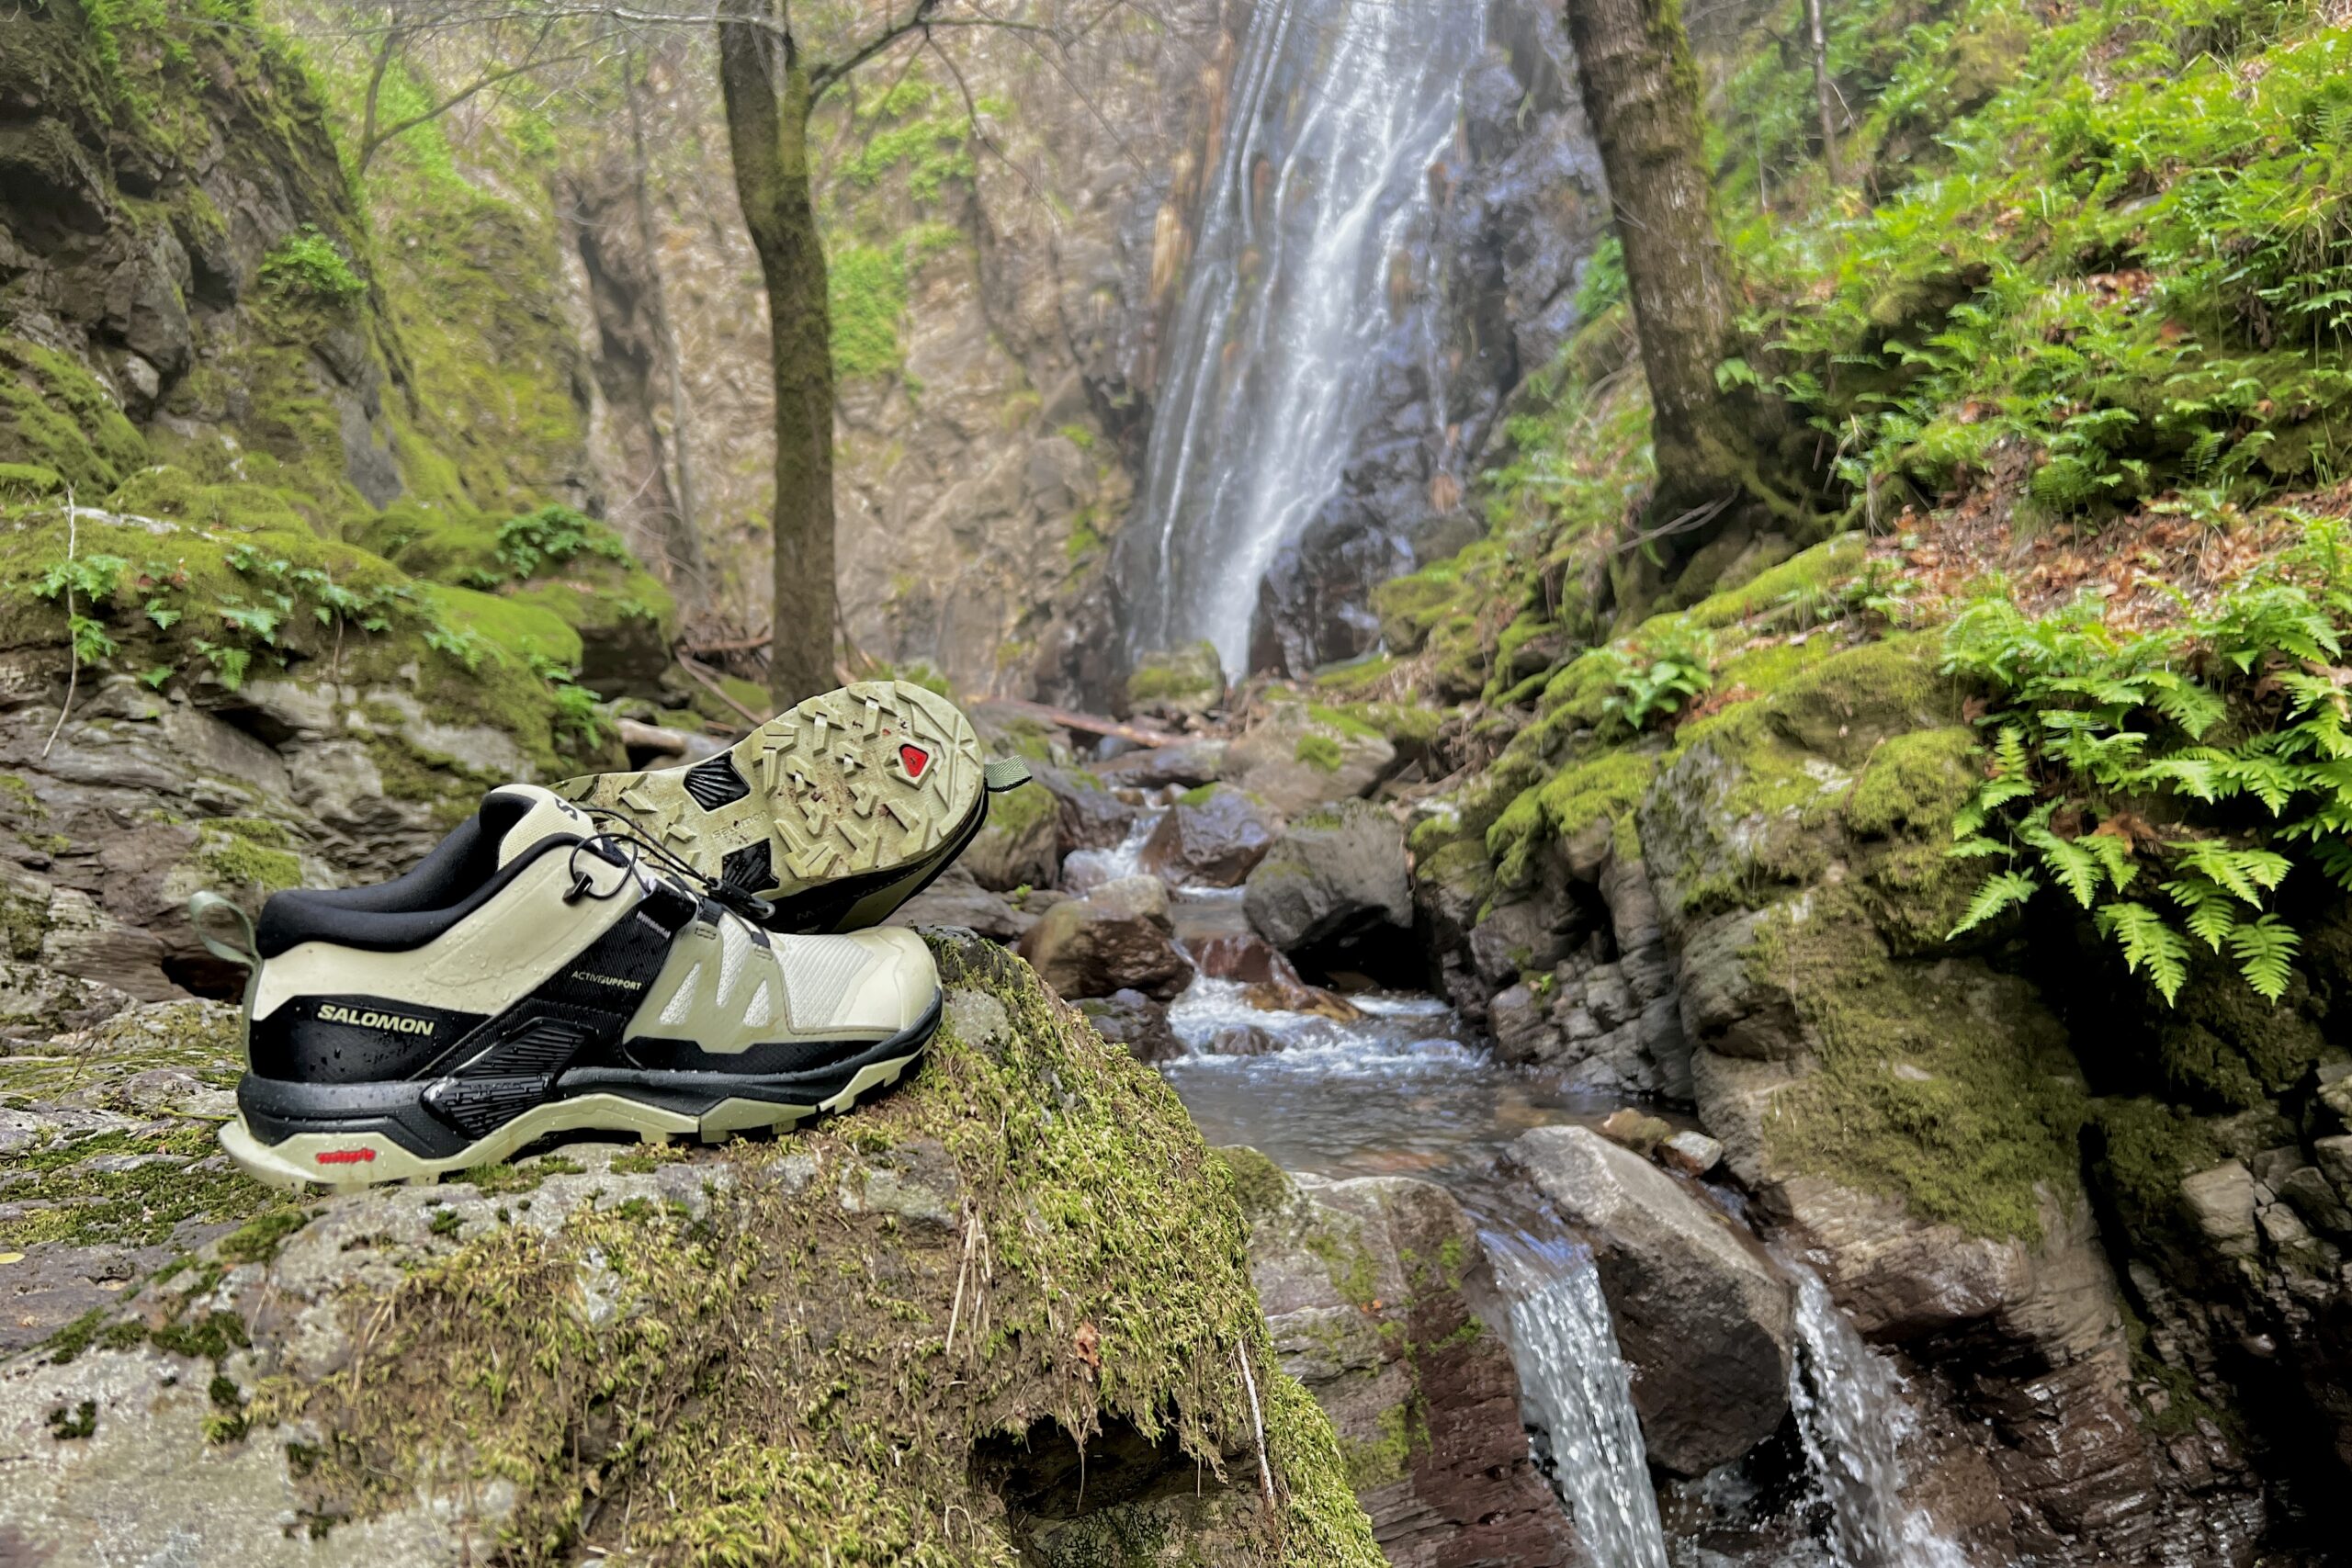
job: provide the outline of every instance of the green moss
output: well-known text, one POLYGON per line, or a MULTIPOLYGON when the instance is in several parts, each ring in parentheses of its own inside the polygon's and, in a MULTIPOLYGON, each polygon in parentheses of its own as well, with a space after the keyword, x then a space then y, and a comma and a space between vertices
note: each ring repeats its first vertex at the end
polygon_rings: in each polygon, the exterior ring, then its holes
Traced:
POLYGON ((1818 1070, 1773 1098, 1765 1123, 1768 1150, 1777 1162, 1866 1191, 1902 1198, 1923 1218, 1948 1222, 1974 1235, 2041 1239, 2041 1191, 2061 1192, 2075 1179, 2086 1100, 2063 1031, 2033 1004, 2026 986, 1962 964, 1905 962, 1891 958, 1859 898, 1848 890, 1822 887, 1765 917, 1747 963, 1756 981, 1788 991, 1818 1055, 1818 1070))
POLYGON ((1213 646, 1203 641, 1164 655, 1147 659, 1140 662, 1125 685, 1129 704, 1138 705, 1165 701, 1219 701, 1224 695, 1223 680, 1213 646))
POLYGON ((304 879, 300 860, 286 847, 290 840, 283 826, 261 818, 220 818, 201 824, 202 839, 198 860, 212 876, 225 885, 274 891, 300 886, 304 879))
POLYGON ((424 1469, 454 1462, 515 1489, 507 1551, 518 1562, 567 1560, 586 1508, 628 1510, 634 1541, 660 1555, 769 1562, 1012 1562, 1016 1537, 990 1487, 986 1449, 1047 1418, 1083 1440, 1114 1420, 1225 1478, 1237 1528, 1265 1559, 1308 1568, 1374 1568, 1379 1560, 1326 1420, 1273 1360, 1247 1269, 1246 1233, 1227 1174, 1159 1078, 1101 1043, 1015 959, 953 943, 937 951, 956 999, 918 1078, 858 1116, 780 1145, 735 1146, 698 1222, 658 1204, 582 1207, 553 1230, 496 1225, 414 1270, 385 1299, 347 1303, 354 1319, 398 1325, 361 1347, 347 1373, 311 1388, 268 1387, 244 1412, 254 1426, 299 1416, 333 1434, 302 1485, 349 1512, 409 1502, 424 1469), (903 1158, 947 1184, 955 1222, 939 1226, 840 1205, 842 1185, 903 1158), (571 1283, 592 1256, 604 1290, 628 1308, 594 1325, 577 1311, 571 1283), (577 1435, 605 1413, 668 1410, 677 1418, 621 1422, 611 1443, 586 1453, 577 1435), (1253 1386, 1279 1510, 1270 1518, 1255 1504, 1253 1386))
POLYGON ((1413 1453, 1429 1450, 1431 1439, 1419 1398, 1381 1410, 1375 1421, 1376 1438, 1363 1442, 1342 1438, 1340 1445, 1351 1487, 1358 1495, 1403 1479, 1408 1474, 1413 1453))
POLYGON ((1546 843, 1573 839, 1595 822, 1606 818, 1616 823, 1621 851, 1639 859, 1639 845, 1634 835, 1634 809, 1647 791, 1657 766, 1657 754, 1647 750, 1607 750, 1589 761, 1566 769, 1518 794, 1488 829, 1486 843, 1499 886, 1525 886, 1534 874, 1536 852, 1546 843))
POLYGON ((1256 1149, 1242 1145, 1228 1145, 1214 1151, 1227 1169, 1235 1197, 1245 1220, 1252 1224, 1283 1207, 1295 1189, 1289 1178, 1272 1160, 1256 1149))
POLYGON ((103 1133, 81 1137, 61 1136, 0 1156, 0 1195, 14 1212, 0 1216, 0 1248, 21 1251, 44 1243, 153 1247, 171 1240, 185 1224, 218 1224, 246 1219, 272 1207, 272 1196, 236 1172, 215 1146, 211 1124, 197 1122, 154 1131, 103 1133))
POLYGON ((828 257, 827 273, 835 374, 844 380, 897 371, 902 361, 897 326, 908 305, 904 270, 896 252, 870 245, 854 243, 839 247, 828 257))
POLYGON ((2157 1100, 2140 1099, 2100 1099, 2093 1109, 2094 1156, 2089 1165, 2090 1177, 2110 1203, 2134 1254, 2151 1257, 2192 1256, 2201 1247, 2201 1235, 2181 1200, 2182 1179, 2220 1163, 2225 1153, 2199 1119, 2157 1100))
POLYGON ((1766 570, 1742 585, 1712 594, 1683 614, 1690 625, 1708 629, 1722 629, 1760 619, 1775 622, 1791 619, 1804 624, 1829 617, 1836 607, 1834 590, 1862 569, 1867 543, 1860 533, 1847 533, 1815 546, 1766 570))
POLYGON ((1325 734, 1310 732, 1299 737, 1295 749, 1295 760, 1323 773, 1337 773, 1344 760, 1344 754, 1338 741, 1325 734))
POLYGON ((75 488, 85 501, 107 492, 148 461, 146 444, 103 387, 74 360, 20 337, 0 335, 0 461, 42 470, 75 488))

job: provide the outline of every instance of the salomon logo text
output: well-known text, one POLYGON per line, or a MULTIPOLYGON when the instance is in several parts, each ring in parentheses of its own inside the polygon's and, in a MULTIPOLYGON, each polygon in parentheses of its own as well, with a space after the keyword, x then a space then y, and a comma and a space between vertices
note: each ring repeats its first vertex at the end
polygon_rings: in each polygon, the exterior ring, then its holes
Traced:
POLYGON ((375 1010, 365 1010, 335 1004, 326 1004, 321 1008, 318 1016, 323 1021, 408 1034, 431 1034, 435 1027, 429 1020, 375 1010))

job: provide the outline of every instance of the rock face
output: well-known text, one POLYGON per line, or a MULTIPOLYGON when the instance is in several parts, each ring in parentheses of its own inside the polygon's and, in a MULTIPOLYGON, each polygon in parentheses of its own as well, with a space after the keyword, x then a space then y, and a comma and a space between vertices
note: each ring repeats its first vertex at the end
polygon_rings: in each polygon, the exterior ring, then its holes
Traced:
POLYGON ((1531 1459, 1520 1416, 1521 1391, 1502 1332, 1500 1303, 1473 1224, 1444 1189, 1405 1178, 1369 1178, 1336 1182, 1307 1176, 1289 1178, 1250 1150, 1229 1150, 1251 1221, 1251 1269, 1283 1365, 1331 1416, 1351 1481, 1393 1568, 1471 1568, 1477 1564, 1567 1565, 1584 1561, 1566 1517, 1531 1459))
POLYGON ((1350 940, 1384 927, 1401 930, 1411 926, 1412 903, 1407 885, 1402 830, 1385 812, 1364 802, 1351 802, 1297 819, 1252 872, 1246 882, 1245 908, 1250 925, 1278 949, 1287 952, 1350 940))
POLYGON ((0 1241, 42 1270, 113 1247, 116 1291, 11 1304, 42 1319, 37 1347, 0 1365, 0 1540, 33 1562, 315 1562, 322 1540, 399 1568, 482 1561, 503 1543, 562 1541, 564 1552, 683 1562, 718 1538, 769 1559, 1126 1564, 1284 1562, 1367 1568, 1381 1562, 1326 1420, 1279 1363, 1250 1286, 1246 1233, 1228 1180, 1169 1091, 1048 998, 1021 966, 987 947, 947 944, 947 1023, 914 1081, 830 1131, 716 1150, 579 1144, 466 1180, 288 1203, 215 1168, 206 1117, 236 1064, 209 1024, 185 1043, 197 1089, 159 1088, 136 1032, 108 1037, 78 1067, 11 1077, 23 1095, 0 1153, 0 1241), (663 1413, 633 1432, 621 1412, 663 1413))
POLYGON ((1168 810, 1141 850, 1141 865, 1173 885, 1226 887, 1240 886, 1276 840, 1276 826, 1259 804, 1238 789, 1207 785, 1204 793, 1180 797, 1168 810))
POLYGON ((1283 816, 1300 817, 1323 805, 1365 795, 1387 773, 1396 756, 1393 745, 1384 737, 1359 725, 1340 722, 1336 713, 1327 717, 1305 701, 1278 701, 1227 749, 1222 775, 1258 795, 1283 816))
POLYGON ((1792 1285, 1729 1218, 1651 1163, 1580 1126, 1538 1128, 1510 1145, 1509 1164, 1591 1245, 1623 1354, 1636 1371, 1632 1393, 1652 1462, 1690 1477, 1732 1461, 1771 1435, 1787 1413, 1793 1298, 1792 1285))
POLYGON ((1188 983, 1193 968, 1174 942, 1165 885, 1156 876, 1131 876, 1100 886, 1085 896, 1056 904, 1021 940, 1020 951, 1056 994, 1067 998, 1105 997, 1129 987, 1165 1002, 1188 983))

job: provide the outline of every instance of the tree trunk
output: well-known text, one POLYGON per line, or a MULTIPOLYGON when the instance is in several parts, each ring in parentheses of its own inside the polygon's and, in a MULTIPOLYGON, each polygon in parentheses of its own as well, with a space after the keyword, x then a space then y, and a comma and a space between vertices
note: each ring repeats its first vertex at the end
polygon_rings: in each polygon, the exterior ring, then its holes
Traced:
MULTIPOLYGON (((698 525, 691 452, 688 404, 677 337, 666 303, 648 187, 648 163, 639 103, 635 50, 631 49, 623 63, 631 143, 631 197, 637 236, 646 272, 648 306, 656 348, 666 366, 671 422, 670 446, 675 470, 674 504, 665 509, 665 548, 673 571, 673 581, 685 622, 691 624, 708 607, 710 597, 708 570, 698 525)), ((660 432, 654 430, 658 459, 660 432)))
POLYGON ((1746 386, 1720 384, 1717 370, 1734 352, 1733 320, 1704 160, 1699 79, 1675 0, 1566 0, 1566 16, 1578 66, 1583 103, 1601 154, 1624 261, 1641 357, 1652 399, 1657 484, 1639 536, 1644 555, 1661 581, 1672 581, 1683 562, 1724 533, 1753 531, 1759 510, 1793 518, 1798 505, 1767 471, 1766 437, 1778 413, 1746 386))
POLYGON ((1834 124, 1833 105, 1835 96, 1827 64, 1823 0, 1805 0, 1826 171, 1832 187, 1842 183, 1834 124))
POLYGON ((825 261, 812 197, 807 127, 812 101, 808 66, 784 35, 763 23, 759 0, 723 0, 718 30, 721 82, 734 175, 743 216, 761 265, 771 321, 772 378, 775 390, 774 610, 769 689, 778 710, 833 685, 834 513, 832 489, 833 389, 825 261))

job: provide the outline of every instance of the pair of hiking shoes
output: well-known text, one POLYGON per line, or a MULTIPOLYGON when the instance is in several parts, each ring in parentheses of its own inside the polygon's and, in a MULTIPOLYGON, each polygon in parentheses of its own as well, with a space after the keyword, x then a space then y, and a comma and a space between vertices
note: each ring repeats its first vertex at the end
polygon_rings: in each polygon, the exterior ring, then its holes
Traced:
POLYGON ((844 1109, 906 1074, 938 1025, 942 991, 929 950, 913 931, 876 924, 944 870, 983 826, 989 794, 1026 778, 1018 762, 986 763, 970 721, 947 699, 908 682, 873 682, 808 699, 714 756, 687 766, 499 787, 412 871, 377 886, 275 894, 254 925, 217 895, 198 895, 190 910, 209 947, 251 969, 246 1002, 248 1068, 221 1145, 254 1177, 286 1189, 426 1179, 500 1160, 552 1134, 586 1130, 712 1141, 844 1109))

